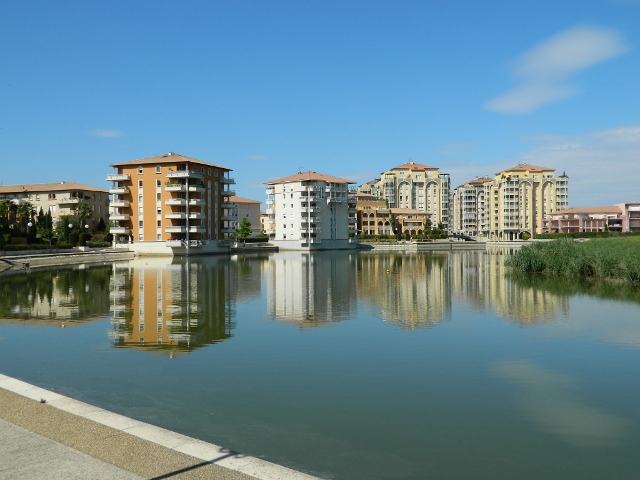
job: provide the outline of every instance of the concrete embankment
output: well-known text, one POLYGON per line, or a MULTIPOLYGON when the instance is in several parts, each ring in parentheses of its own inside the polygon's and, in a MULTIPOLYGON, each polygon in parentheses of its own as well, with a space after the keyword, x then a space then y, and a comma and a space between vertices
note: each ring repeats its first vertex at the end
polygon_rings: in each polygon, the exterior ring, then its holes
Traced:
POLYGON ((152 478, 250 480, 313 480, 317 478, 288 468, 113 413, 4 375, 0 375, 0 478, 24 479, 61 478, 81 479, 152 478))
POLYGON ((117 261, 133 259, 135 256, 133 252, 119 250, 105 249, 101 250, 77 251, 62 251, 42 253, 22 253, 18 255, 14 254, 0 257, 0 269, 20 269, 44 267, 61 265, 117 261))

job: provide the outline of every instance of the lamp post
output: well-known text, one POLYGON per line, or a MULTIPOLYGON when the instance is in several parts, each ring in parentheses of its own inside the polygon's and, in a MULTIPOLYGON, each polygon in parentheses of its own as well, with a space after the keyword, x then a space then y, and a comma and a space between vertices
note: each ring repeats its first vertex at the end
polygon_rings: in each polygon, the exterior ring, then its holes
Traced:
POLYGON ((33 225, 33 224, 30 220, 27 224, 27 237, 28 245, 30 245, 30 229, 33 225))
MULTIPOLYGON (((72 223, 67 224, 70 231, 69 232, 69 243, 71 244, 72 236, 71 238, 73 225, 72 223)), ((73 248, 74 245, 71 245, 72 248, 73 248)))

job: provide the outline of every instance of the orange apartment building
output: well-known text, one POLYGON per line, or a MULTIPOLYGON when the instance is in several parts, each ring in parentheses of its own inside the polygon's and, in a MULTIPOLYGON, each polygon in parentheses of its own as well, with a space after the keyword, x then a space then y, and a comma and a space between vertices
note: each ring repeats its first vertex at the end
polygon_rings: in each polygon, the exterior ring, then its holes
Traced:
POLYGON ((111 232, 114 236, 114 247, 125 246, 139 254, 149 254, 184 255, 228 252, 232 241, 229 236, 236 231, 237 207, 228 199, 236 193, 229 187, 235 183, 229 175, 231 169, 171 152, 163 155, 112 164, 115 172, 107 177, 107 181, 112 182, 110 207, 111 232))

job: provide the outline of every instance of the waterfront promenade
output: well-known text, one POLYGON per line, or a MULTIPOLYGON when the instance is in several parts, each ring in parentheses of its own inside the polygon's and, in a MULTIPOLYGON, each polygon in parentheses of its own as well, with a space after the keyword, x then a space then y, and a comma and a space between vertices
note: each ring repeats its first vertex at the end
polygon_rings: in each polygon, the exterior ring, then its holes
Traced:
POLYGON ((269 462, 125 417, 0 374, 0 478, 7 479, 133 479, 206 479, 239 480, 259 479, 268 480, 312 480, 316 478, 269 462))

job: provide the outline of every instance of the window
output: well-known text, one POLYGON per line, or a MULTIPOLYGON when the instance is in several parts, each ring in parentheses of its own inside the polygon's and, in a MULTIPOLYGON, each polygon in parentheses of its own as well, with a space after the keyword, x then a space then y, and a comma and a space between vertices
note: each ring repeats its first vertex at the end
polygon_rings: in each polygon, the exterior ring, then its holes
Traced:
POLYGON ((159 165, 157 165, 155 170, 157 174, 160 174, 161 172, 161 166, 159 165))
POLYGON ((141 234, 143 233, 139 234, 139 241, 143 241, 143 234, 141 234))
POLYGON ((211 174, 211 168, 208 168, 207 173, 210 177, 211 174))
POLYGON ((138 202, 141 203, 143 202, 143 197, 144 196, 140 195, 138 197, 138 202))
POLYGON ((30 194, 29 196, 29 200, 33 200, 33 195, 30 194))
POLYGON ((156 181, 156 187, 160 188, 161 186, 161 181, 162 180, 158 179, 156 181))
POLYGON ((205 173, 205 168, 203 167, 201 167, 201 173, 205 174, 203 173, 205 173))
POLYGON ((39 201, 40 199, 40 195, 36 195, 36 200, 39 201))
POLYGON ((158 202, 161 201, 161 194, 162 193, 158 192, 156 198, 156 199, 158 202))
POLYGON ((143 187, 143 182, 142 180, 138 180, 138 187, 141 188, 143 187))
POLYGON ((138 167, 138 174, 142 174, 143 172, 143 167, 138 167))
POLYGON ((161 220, 157 220, 157 227, 160 228, 161 228, 161 220))
POLYGON ((98 194, 98 200, 101 200, 101 194, 98 194))
POLYGON ((161 234, 157 234, 157 240, 160 241, 161 239, 161 234))
POLYGON ((143 228, 143 220, 139 220, 139 228, 143 228))

